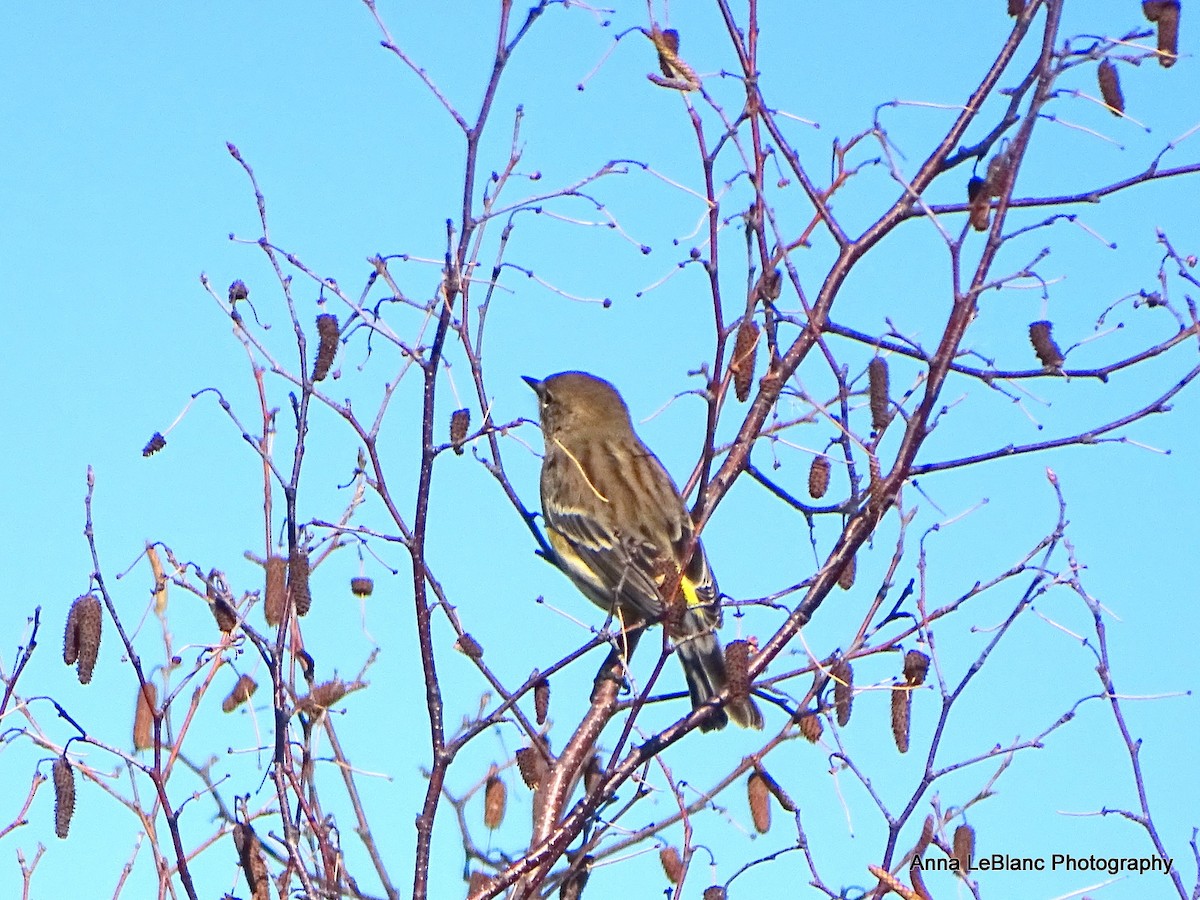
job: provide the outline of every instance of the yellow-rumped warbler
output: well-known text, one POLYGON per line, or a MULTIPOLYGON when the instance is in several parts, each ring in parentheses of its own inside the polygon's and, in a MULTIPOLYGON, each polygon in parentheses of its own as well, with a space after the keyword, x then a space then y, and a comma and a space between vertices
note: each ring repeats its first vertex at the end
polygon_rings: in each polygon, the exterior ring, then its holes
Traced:
MULTIPOLYGON (((633 643, 645 626, 664 621, 683 667, 693 708, 702 706, 725 687, 727 679, 721 646, 714 632, 722 623, 716 583, 684 502, 666 469, 635 433, 626 404, 612 384, 586 373, 565 371, 542 380, 524 378, 537 394, 546 449, 541 472, 541 500, 548 536, 559 566, 591 601, 617 617, 633 643)), ((743 697, 713 711, 702 726, 705 731, 723 727, 730 717, 741 727, 763 728, 762 714, 751 698, 743 697)))

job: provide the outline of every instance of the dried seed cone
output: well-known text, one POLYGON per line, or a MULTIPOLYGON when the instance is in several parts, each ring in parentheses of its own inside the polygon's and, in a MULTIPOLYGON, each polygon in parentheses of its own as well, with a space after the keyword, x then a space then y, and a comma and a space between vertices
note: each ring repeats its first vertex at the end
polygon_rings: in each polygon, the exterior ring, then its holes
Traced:
POLYGON ((534 700, 536 721, 538 725, 544 725, 547 719, 550 696, 550 686, 547 678, 541 678, 534 686, 534 700))
POLYGON ((1144 14, 1148 21, 1157 23, 1158 41, 1158 61, 1164 67, 1171 67, 1177 59, 1178 41, 1178 25, 1180 10, 1180 0, 1147 0, 1142 4, 1144 14))
POLYGON ((906 653, 903 668, 903 673, 908 686, 918 686, 924 683, 930 663, 930 658, 922 652, 917 650, 911 650, 906 653))
POLYGON ((754 375, 759 329, 756 323, 751 319, 744 320, 738 331, 729 368, 732 374, 736 397, 741 402, 745 402, 749 397, 754 375))
POLYGON ((518 769, 526 786, 532 790, 537 789, 548 771, 548 763, 539 750, 535 747, 525 747, 517 750, 515 755, 518 769))
POLYGON ((820 499, 825 495, 829 487, 831 471, 831 464, 828 458, 823 456, 816 456, 811 462, 808 478, 808 487, 811 498, 820 499))
POLYGON ((921 856, 929 846, 932 840, 934 832, 934 820, 932 816, 927 816, 924 822, 921 835, 913 851, 915 856, 921 856))
POLYGON ((683 873, 683 863, 679 851, 673 847, 665 847, 660 850, 660 861, 666 876, 670 884, 678 885, 683 873))
POLYGON ((87 684, 91 680, 97 658, 100 643, 103 617, 100 601, 93 595, 89 594, 77 598, 70 609, 64 636, 64 661, 68 664, 77 663, 77 673, 80 684, 87 684))
POLYGON ((55 760, 52 769, 52 777, 55 794, 55 831, 58 838, 63 839, 67 837, 75 806, 75 786, 73 768, 65 755, 55 760))
POLYGON ((727 682, 730 692, 730 698, 729 702, 731 706, 739 702, 744 702, 748 699, 751 685, 748 668, 752 653, 752 649, 749 643, 743 640, 737 640, 725 645, 724 653, 727 682))
POLYGON ((476 870, 471 872, 468 883, 468 897, 473 897, 491 888, 494 882, 494 878, 480 871, 476 870))
POLYGON ((805 739, 814 744, 821 738, 823 731, 823 726, 818 716, 811 713, 803 713, 798 720, 798 724, 800 732, 805 739))
POLYGON ((226 713, 232 712, 248 700, 256 692, 258 684, 249 675, 241 675, 232 690, 224 699, 222 703, 222 710, 226 713))
POLYGON ((360 576, 351 579, 351 590, 354 595, 358 597, 363 598, 371 596, 373 592, 374 584, 372 578, 360 576))
POLYGON ((900 753, 907 753, 909 748, 911 699, 911 693, 908 689, 893 688, 891 695, 891 715, 892 731, 895 742, 900 753))
POLYGON ((970 871, 975 849, 975 832, 973 828, 965 823, 956 828, 953 837, 953 858, 958 862, 960 875, 965 877, 970 871))
POLYGON ((834 697, 838 723, 842 727, 846 726, 850 720, 853 697, 853 672, 850 663, 844 659, 840 658, 831 665, 831 677, 835 680, 834 691, 834 697))
POLYGON ((1113 114, 1119 116, 1123 114, 1125 109, 1125 102, 1119 80, 1119 75, 1116 67, 1109 59, 1101 60, 1098 70, 1098 83, 1102 98, 1113 114))
POLYGON ((492 773, 486 781, 485 794, 484 823, 488 829, 493 830, 499 828, 503 821, 506 808, 507 792, 505 783, 498 774, 492 773))
POLYGON ((342 699, 347 694, 347 686, 339 679, 334 679, 318 685, 312 689, 308 698, 311 705, 323 709, 327 709, 342 699))
POLYGON ((853 587, 856 576, 856 557, 852 556, 847 561, 840 574, 838 580, 838 586, 847 591, 853 587))
POLYGON ((301 548, 297 547, 290 553, 288 563, 287 594, 289 594, 297 615, 305 617, 311 608, 312 600, 309 581, 310 571, 308 554, 301 548))
POLYGON ((153 726, 155 712, 157 705, 157 686, 151 682, 138 686, 133 731, 133 745, 135 750, 148 750, 154 746, 153 726))
POLYGON ((969 209, 969 220, 972 227, 977 231, 985 231, 990 225, 990 194, 985 178, 973 177, 968 181, 967 190, 969 209))
POLYGON ((219 586, 224 584, 224 575, 214 568, 209 574, 207 581, 206 594, 211 610, 221 632, 228 634, 236 627, 237 619, 237 613, 219 586))
POLYGON ((283 619, 287 600, 286 580, 287 576, 287 563, 281 556, 268 556, 265 565, 266 584, 265 582, 264 615, 269 627, 277 627, 283 619))
POLYGON ((1052 323, 1048 321, 1039 321, 1029 324, 1029 338, 1042 365, 1048 369, 1057 369, 1061 367, 1064 361, 1064 356, 1051 335, 1052 323))
POLYGON ((450 426, 450 440, 456 454, 462 455, 464 442, 470 427, 470 409, 456 409, 451 415, 450 426))
POLYGON ((1007 152, 1003 151, 994 156, 988 163, 986 184, 987 190, 991 197, 999 197, 1005 194, 1008 189, 1011 178, 1011 166, 1009 157, 1007 152))
POLYGON ((703 894, 703 900, 726 900, 727 896, 727 891, 723 886, 713 885, 706 889, 703 894))
POLYGON ((337 349, 339 333, 337 317, 331 314, 322 314, 317 316, 316 323, 319 339, 318 349, 313 369, 312 378, 314 382, 322 381, 327 375, 333 363, 337 349))
POLYGON ((228 290, 228 298, 231 304, 248 298, 248 289, 243 280, 238 279, 231 283, 228 290))
POLYGON ((873 427, 877 431, 882 431, 890 420, 889 381, 889 371, 887 361, 881 357, 874 357, 868 367, 869 396, 873 427))
POLYGON ((148 457, 153 455, 165 447, 166 442, 164 437, 160 432, 155 432, 142 451, 143 457, 148 457))
POLYGON ((243 871, 253 900, 270 900, 269 888, 270 880, 260 841, 250 825, 236 822, 233 829, 233 837, 243 871))
POLYGON ((1007 7, 1009 16, 1014 17, 1018 17, 1024 10, 1025 4, 1025 0, 1008 0, 1007 7))
POLYGON ((483 654, 483 648, 470 634, 464 632, 455 642, 455 649, 472 659, 478 660, 482 658, 483 654))
POLYGON ((747 796, 753 822, 756 830, 761 834, 767 833, 771 825, 770 793, 764 778, 757 771, 751 773, 747 782, 747 796))

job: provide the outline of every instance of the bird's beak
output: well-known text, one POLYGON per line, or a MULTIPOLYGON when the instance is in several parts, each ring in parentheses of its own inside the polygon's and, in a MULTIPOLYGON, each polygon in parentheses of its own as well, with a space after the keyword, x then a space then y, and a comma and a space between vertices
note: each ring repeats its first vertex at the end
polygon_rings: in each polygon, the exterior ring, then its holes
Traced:
POLYGON ((522 376, 522 378, 534 391, 539 397, 543 396, 544 390, 544 382, 529 376, 522 376))

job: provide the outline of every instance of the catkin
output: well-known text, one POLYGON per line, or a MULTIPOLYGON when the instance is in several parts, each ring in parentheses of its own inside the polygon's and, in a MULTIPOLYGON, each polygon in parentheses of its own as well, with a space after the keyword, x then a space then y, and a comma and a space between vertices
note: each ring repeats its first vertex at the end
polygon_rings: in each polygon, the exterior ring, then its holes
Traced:
POLYGON ((905 655, 903 667, 903 673, 908 686, 918 686, 924 683, 930 663, 930 657, 919 650, 910 650, 905 655))
POLYGON ((1098 82, 1102 98, 1113 114, 1117 116, 1123 115, 1125 108, 1125 103, 1116 66, 1109 59, 1101 60, 1098 70, 1098 82))
POLYGON ((534 685, 534 701, 536 721, 538 725, 544 725, 547 720, 550 696, 550 687, 548 679, 542 677, 534 685))
POLYGON ((847 591, 853 587, 856 575, 856 556, 851 556, 846 562, 838 578, 838 586, 847 591))
POLYGON ((455 649, 472 659, 477 660, 481 659, 484 651, 481 645, 468 633, 464 632, 455 642, 455 649))
POLYGON ((830 674, 834 681, 834 697, 838 723, 842 728, 847 725, 851 716, 853 696, 853 672, 851 664, 843 658, 839 658, 831 665, 830 674))
POLYGON ((463 454, 463 445, 470 426, 470 410, 466 408, 454 410, 451 416, 450 425, 450 441, 455 453, 459 455, 463 454))
POLYGON ((336 355, 339 334, 337 316, 330 314, 322 314, 317 316, 316 323, 319 339, 318 349, 313 369, 312 379, 315 383, 321 381, 327 376, 336 355))
POLYGON ((823 731, 823 726, 818 716, 812 713, 806 713, 800 715, 798 719, 798 725, 801 735, 811 743, 815 743, 821 738, 823 731))
POLYGON ((972 826, 965 824, 957 826, 953 836, 953 858, 959 863, 959 874, 964 877, 970 872, 975 849, 975 832, 972 826))
POLYGON ((356 597, 363 598, 371 596, 374 588, 374 583, 371 578, 363 576, 359 576, 351 579, 351 591, 356 597))
POLYGON ((264 613, 267 624, 273 628, 277 627, 283 619, 287 600, 287 563, 282 557, 272 555, 268 557, 265 563, 265 573, 266 577, 264 607, 264 613))
POLYGON ((494 878, 478 870, 471 872, 468 883, 468 897, 474 897, 481 893, 490 889, 494 882, 494 878))
POLYGON ((869 401, 873 428, 880 433, 886 426, 890 420, 889 381, 889 371, 887 361, 881 357, 874 357, 868 367, 869 401))
POLYGON ((503 821, 506 808, 507 792, 505 782, 494 771, 489 776, 486 783, 485 792, 484 825, 492 831, 499 828, 503 821))
POLYGON ((746 319, 739 328, 729 368, 732 374, 736 397, 741 402, 745 402, 749 397, 754 375, 756 360, 756 352, 759 336, 759 326, 751 319, 746 319))
POLYGON ((164 436, 160 432, 155 432, 142 450, 143 457, 148 457, 153 455, 164 448, 166 443, 164 436))
POLYGON ((660 861, 665 874, 670 884, 677 885, 683 874, 683 863, 679 851, 673 847, 665 847, 660 850, 660 861))
POLYGON ((911 691, 901 688, 893 688, 891 692, 891 721, 893 737, 900 753, 907 753, 909 748, 911 701, 911 691))
POLYGON ((751 684, 748 671, 752 648, 746 640, 736 640, 726 645, 724 649, 724 658, 730 697, 729 702, 731 706, 740 701, 745 701, 749 696, 751 684))
POLYGON ((1146 0, 1142 3, 1144 15, 1148 20, 1157 24, 1158 60, 1161 66, 1168 68, 1174 65, 1178 56, 1178 26, 1180 10, 1180 0, 1146 0))
POLYGON ((986 180, 978 177, 973 177, 968 181, 967 190, 970 223, 974 230, 982 232, 988 229, 990 222, 990 194, 986 180))
POLYGON ((153 726, 157 701, 157 687, 152 681, 138 686, 132 738, 134 749, 139 751, 153 748, 154 744, 153 726))
POLYGON ((289 553, 288 567, 287 590, 297 615, 305 617, 311 608, 312 600, 309 581, 310 572, 309 559, 303 548, 297 547, 289 553))
POLYGON ((1061 367, 1064 361, 1064 356, 1051 335, 1052 323, 1044 320, 1031 323, 1029 327, 1029 338, 1039 359, 1045 369, 1057 369, 1061 367))
POLYGON ((830 484, 831 464, 828 458, 824 456, 815 456, 811 463, 808 478, 808 487, 810 495, 813 499, 821 499, 826 493, 830 484))
POLYGON ((233 631, 237 622, 237 613, 227 596, 227 587, 223 573, 214 568, 210 571, 206 584, 206 596, 212 613, 220 631, 227 634, 233 631))
POLYGON ((327 709, 342 699, 346 694, 348 689, 344 682, 339 679, 334 679, 313 687, 308 698, 310 706, 322 709, 327 709))
POLYGON ((231 691, 222 701, 222 710, 226 713, 232 712, 248 700, 256 692, 258 684, 249 675, 241 675, 231 691))
POLYGON ((540 784, 548 771, 549 766, 545 758, 537 748, 532 746, 518 749, 515 754, 517 766, 522 779, 528 788, 535 790, 540 784))
POLYGON ((82 684, 88 684, 92 677, 100 646, 103 617, 100 601, 93 595, 89 594, 77 598, 70 609, 64 634, 64 661, 68 664, 77 663, 78 680, 82 684))
POLYGON ((1025 0, 1008 0, 1007 7, 1008 15, 1012 17, 1019 17, 1025 8, 1025 0))
POLYGON ((762 834, 768 833, 771 823, 770 794, 766 782, 760 773, 756 771, 750 774, 747 783, 747 797, 755 830, 762 834))
POLYGON ((56 759, 52 768, 52 777, 55 794, 55 831, 58 838, 63 839, 67 837, 75 806, 75 787, 73 769, 67 757, 63 755, 56 759))
POLYGON ((727 890, 722 886, 716 884, 705 889, 701 900, 727 900, 727 890))

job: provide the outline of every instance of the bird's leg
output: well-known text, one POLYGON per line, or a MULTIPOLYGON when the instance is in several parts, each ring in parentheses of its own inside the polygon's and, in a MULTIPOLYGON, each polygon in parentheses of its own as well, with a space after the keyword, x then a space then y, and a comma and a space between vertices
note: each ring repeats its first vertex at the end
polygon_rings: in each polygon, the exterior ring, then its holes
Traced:
POLYGON ((646 627, 644 623, 623 628, 593 681, 595 685, 591 698, 594 703, 597 688, 605 681, 615 681, 624 688, 628 686, 625 676, 628 661, 631 657, 646 627))

